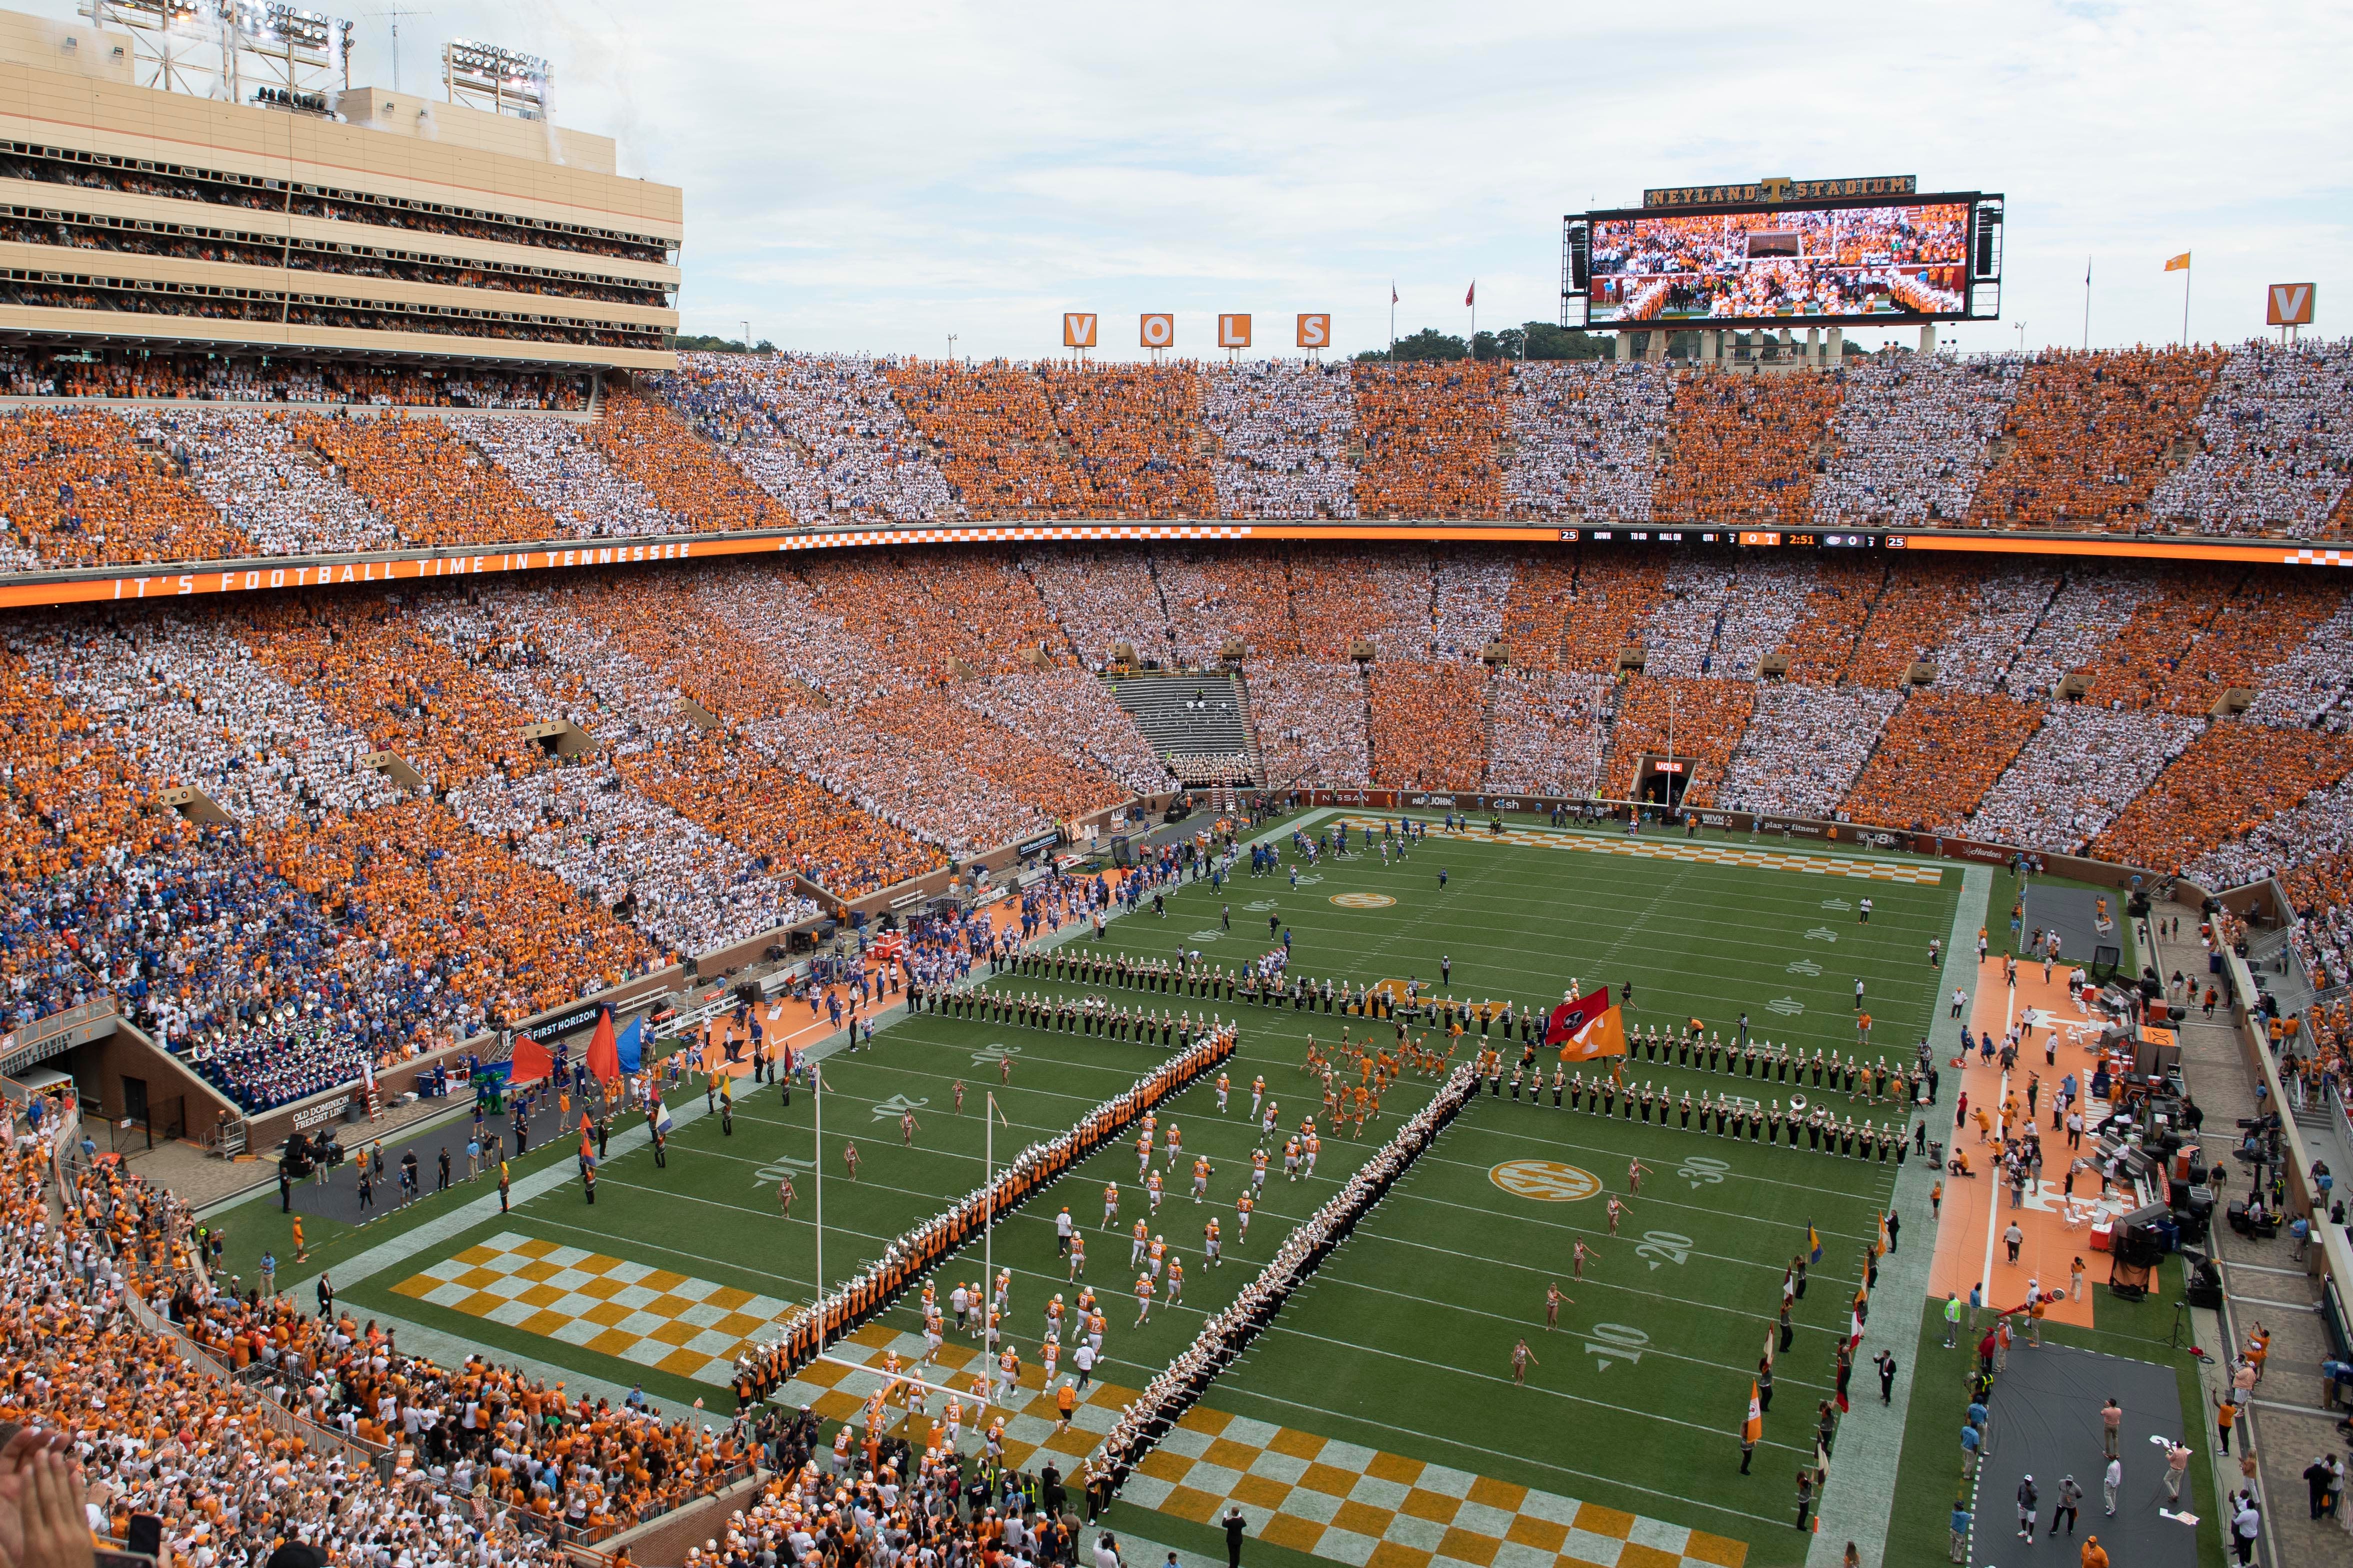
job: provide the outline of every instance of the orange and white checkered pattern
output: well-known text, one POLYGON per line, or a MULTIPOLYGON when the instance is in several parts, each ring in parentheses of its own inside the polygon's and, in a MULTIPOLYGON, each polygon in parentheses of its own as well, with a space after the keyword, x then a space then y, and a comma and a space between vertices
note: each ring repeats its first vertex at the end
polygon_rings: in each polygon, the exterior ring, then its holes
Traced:
POLYGON ((1122 1489, 1121 1497, 1206 1525, 1237 1502, 1253 1518, 1253 1538, 1359 1568, 1741 1568, 1747 1543, 1491 1478, 1198 1407, 1142 1463, 1122 1489))
POLYGON ((728 1386, 736 1359, 747 1342, 773 1338, 795 1309, 791 1302, 506 1231, 391 1287, 398 1294, 698 1382, 728 1386))

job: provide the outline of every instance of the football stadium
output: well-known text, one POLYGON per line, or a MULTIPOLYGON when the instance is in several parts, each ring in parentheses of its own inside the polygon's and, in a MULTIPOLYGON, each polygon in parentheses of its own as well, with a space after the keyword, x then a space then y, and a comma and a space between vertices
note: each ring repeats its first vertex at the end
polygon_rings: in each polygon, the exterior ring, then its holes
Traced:
POLYGON ((2272 333, 2231 342, 1957 353, 1940 331, 2000 320, 2008 197, 1882 176, 1662 188, 1562 220, 1558 331, 1574 354, 1332 355, 1333 317, 1220 316, 1215 357, 1179 357, 1173 315, 1141 315, 1138 360, 1094 357, 1114 325, 1075 302, 1024 359, 696 348, 681 338, 686 192, 625 174, 612 138, 557 125, 544 59, 452 38, 429 92, 351 85, 352 22, 278 5, 90 0, 71 17, 0 15, 0 825, 7 1245, 0 1568, 1746 1568, 2345 1563, 2353 1443, 2353 1236, 2333 1173, 2352 1171, 2353 340, 2310 337, 2311 285, 2274 289, 2272 333))

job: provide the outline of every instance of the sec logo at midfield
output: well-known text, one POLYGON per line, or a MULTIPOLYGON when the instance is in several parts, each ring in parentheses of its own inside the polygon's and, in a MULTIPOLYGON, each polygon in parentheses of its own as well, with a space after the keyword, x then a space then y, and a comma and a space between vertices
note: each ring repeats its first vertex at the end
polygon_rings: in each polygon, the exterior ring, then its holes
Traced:
POLYGON ((1543 1202, 1571 1202, 1592 1197, 1602 1190, 1599 1179, 1583 1169, 1551 1160, 1522 1159, 1501 1163, 1491 1169, 1490 1177, 1494 1184, 1517 1196, 1543 1202))

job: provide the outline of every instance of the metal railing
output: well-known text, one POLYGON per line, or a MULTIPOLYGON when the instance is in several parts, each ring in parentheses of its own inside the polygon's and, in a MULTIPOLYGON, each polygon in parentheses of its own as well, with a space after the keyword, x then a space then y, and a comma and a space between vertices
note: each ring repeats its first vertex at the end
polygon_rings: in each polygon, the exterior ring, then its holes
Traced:
POLYGON ((0 1076, 12 1076, 89 1040, 111 1032, 121 1015, 115 997, 102 992, 85 1002, 45 1016, 16 1031, 0 1036, 0 1076))

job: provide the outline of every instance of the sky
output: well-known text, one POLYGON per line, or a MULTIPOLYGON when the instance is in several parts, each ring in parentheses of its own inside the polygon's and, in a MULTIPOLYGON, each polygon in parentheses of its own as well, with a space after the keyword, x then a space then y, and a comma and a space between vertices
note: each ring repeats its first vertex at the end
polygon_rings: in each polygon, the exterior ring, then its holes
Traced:
POLYGON ((850 6, 717 5, 707 0, 371 0, 356 21, 355 82, 390 83, 389 9, 402 9, 403 86, 437 83, 439 44, 460 36, 548 57, 558 122, 617 137, 622 171, 684 187, 682 331, 771 339, 783 349, 944 355, 1052 355, 1064 310, 1099 312, 1105 358, 1134 357, 1139 312, 1175 311, 1180 351, 1209 354, 1218 312, 1251 312, 1261 353, 1287 352, 1294 313, 1329 310, 1340 352, 1381 346, 1395 329, 1468 331, 1474 279, 1480 327, 1558 318, 1562 215, 1638 202, 1646 185, 1914 174, 1923 192, 1982 190, 2009 197, 2001 321, 1942 330, 1964 352, 2084 342, 2106 346, 2179 340, 2185 279, 2163 261, 2190 251, 2189 335, 2229 343, 2262 333, 2267 284, 2315 282, 2319 332, 2341 337, 2353 298, 2353 100, 2340 75, 2353 50, 2353 5, 2272 3, 1739 5, 1688 0, 1671 7, 1199 2, 1182 6, 873 1, 850 6))

